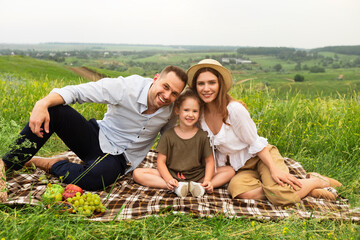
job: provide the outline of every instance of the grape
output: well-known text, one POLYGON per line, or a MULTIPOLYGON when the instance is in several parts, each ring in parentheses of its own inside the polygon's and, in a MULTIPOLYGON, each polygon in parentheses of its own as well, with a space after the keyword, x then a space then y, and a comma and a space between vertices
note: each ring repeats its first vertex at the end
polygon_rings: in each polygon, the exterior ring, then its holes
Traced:
POLYGON ((90 193, 86 193, 86 194, 79 195, 81 194, 76 194, 76 196, 72 198, 68 198, 67 201, 73 203, 74 209, 77 213, 82 214, 88 216, 92 215, 95 212, 101 213, 105 212, 105 208, 101 202, 100 196, 97 194, 90 193))

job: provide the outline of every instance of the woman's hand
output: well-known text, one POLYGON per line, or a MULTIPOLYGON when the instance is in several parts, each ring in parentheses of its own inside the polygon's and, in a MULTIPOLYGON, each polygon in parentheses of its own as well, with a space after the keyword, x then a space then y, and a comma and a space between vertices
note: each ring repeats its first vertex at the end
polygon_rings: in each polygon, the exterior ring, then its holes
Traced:
POLYGON ((172 191, 174 190, 174 188, 178 186, 178 181, 175 179, 174 178, 170 179, 169 181, 167 181, 166 185, 167 183, 167 188, 172 191))
POLYGON ((205 181, 200 185, 203 186, 207 193, 211 193, 209 194, 213 193, 213 186, 211 182, 212 181, 205 181))
POLYGON ((275 165, 271 155, 268 148, 266 146, 263 150, 257 153, 258 156, 269 169, 271 175, 275 182, 282 186, 285 186, 285 184, 289 184, 293 189, 298 190, 296 186, 296 185, 301 188, 302 186, 301 182, 294 176, 287 172, 281 170, 275 165))
POLYGON ((285 184, 289 184, 294 190, 298 190, 296 186, 300 187, 301 189, 302 185, 301 182, 294 176, 291 174, 278 169, 279 168, 275 168, 270 170, 271 171, 271 175, 275 182, 282 186, 285 186, 285 184))

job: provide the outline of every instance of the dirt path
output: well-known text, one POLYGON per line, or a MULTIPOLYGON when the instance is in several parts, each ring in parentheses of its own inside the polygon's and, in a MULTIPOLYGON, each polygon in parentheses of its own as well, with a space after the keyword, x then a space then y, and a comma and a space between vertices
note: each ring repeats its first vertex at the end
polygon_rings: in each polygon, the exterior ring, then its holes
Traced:
POLYGON ((106 75, 102 74, 99 73, 86 67, 70 67, 69 69, 76 73, 77 74, 91 81, 96 81, 102 78, 107 77, 106 75))
POLYGON ((295 82, 295 80, 294 79, 286 78, 285 79, 285 80, 293 82, 295 82))
POLYGON ((244 79, 236 82, 236 84, 240 84, 250 80, 257 79, 255 78, 247 78, 249 79, 244 79))

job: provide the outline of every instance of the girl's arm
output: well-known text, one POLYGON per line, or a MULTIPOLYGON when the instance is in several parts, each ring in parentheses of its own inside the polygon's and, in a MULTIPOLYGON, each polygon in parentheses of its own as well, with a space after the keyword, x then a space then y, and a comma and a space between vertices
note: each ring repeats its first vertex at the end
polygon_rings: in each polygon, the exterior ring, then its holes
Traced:
POLYGON ((300 187, 302 187, 301 182, 294 176, 289 173, 283 171, 276 167, 274 163, 268 148, 265 147, 263 150, 257 153, 258 156, 267 167, 269 168, 271 175, 275 182, 277 182, 279 185, 284 186, 285 184, 286 183, 290 185, 296 190, 296 185, 300 187))
POLYGON ((213 192, 213 186, 211 182, 211 180, 213 176, 214 172, 215 164, 214 158, 212 154, 209 155, 209 156, 205 158, 205 174, 203 183, 201 185, 205 188, 206 192, 211 193, 213 192))
POLYGON ((173 188, 178 186, 178 181, 172 177, 166 165, 166 155, 162 154, 159 151, 157 161, 157 168, 161 176, 165 181, 169 190, 172 190, 175 189, 173 188))

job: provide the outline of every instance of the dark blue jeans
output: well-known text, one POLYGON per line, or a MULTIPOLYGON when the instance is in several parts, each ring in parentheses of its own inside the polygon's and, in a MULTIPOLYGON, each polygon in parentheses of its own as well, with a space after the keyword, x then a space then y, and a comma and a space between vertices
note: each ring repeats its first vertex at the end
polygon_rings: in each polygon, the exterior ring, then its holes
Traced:
POLYGON ((17 170, 23 167, 26 162, 31 159, 46 142, 54 132, 62 139, 62 140, 79 158, 85 162, 85 165, 77 164, 66 161, 60 161, 55 163, 49 171, 56 176, 64 176, 64 183, 73 183, 87 190, 96 190, 101 189, 105 186, 112 184, 121 175, 123 175, 127 167, 124 155, 116 155, 106 154, 100 149, 99 140, 99 127, 95 119, 87 120, 75 110, 69 106, 60 105, 55 107, 49 108, 50 120, 49 133, 44 133, 44 137, 40 138, 33 134, 28 123, 21 132, 19 137, 8 153, 2 158, 8 168, 17 170), (29 140, 31 144, 23 144, 29 140))

